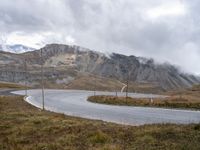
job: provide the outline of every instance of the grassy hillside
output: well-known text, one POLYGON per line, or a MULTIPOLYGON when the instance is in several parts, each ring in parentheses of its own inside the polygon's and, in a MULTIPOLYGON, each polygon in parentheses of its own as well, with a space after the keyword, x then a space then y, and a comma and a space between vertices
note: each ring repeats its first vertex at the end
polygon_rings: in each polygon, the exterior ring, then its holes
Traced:
POLYGON ((120 91, 124 84, 119 81, 114 79, 106 78, 98 76, 88 75, 82 75, 80 76, 66 86, 66 88, 71 89, 89 90, 94 90, 94 89, 102 91, 120 91))
POLYGON ((200 84, 196 84, 198 85, 194 85, 191 90, 194 91, 200 91, 200 84))
POLYGON ((129 86, 128 91, 130 92, 145 93, 163 93, 165 90, 161 88, 161 87, 156 84, 152 84, 143 82, 139 83, 133 82, 129 82, 129 86))
MULTIPOLYGON (((96 90, 103 91, 121 91, 122 88, 125 84, 121 81, 115 79, 107 78, 99 76, 89 75, 81 75, 78 77, 70 83, 69 84, 65 86, 65 88, 69 89, 73 89, 90 90, 94 90, 96 87, 96 90)), ((134 92, 151 93, 157 93, 164 92, 157 85, 153 85, 148 83, 138 83, 130 82, 129 85, 129 92, 134 92)))
POLYGON ((20 89, 24 88, 24 86, 19 84, 12 83, 8 82, 0 82, 0 89, 14 88, 20 88, 20 89))
POLYGON ((136 127, 130 126, 125 126, 102 122, 103 121, 94 121, 66 116, 61 114, 53 113, 45 111, 41 111, 22 100, 23 98, 19 96, 11 97, 13 96, 0 96, 0 149, 3 150, 129 150, 140 149, 144 150, 146 149, 151 150, 164 149, 168 150, 191 149, 196 150, 200 149, 199 139, 200 141, 200 124, 184 125, 174 125, 170 124, 158 125, 149 125, 136 127))

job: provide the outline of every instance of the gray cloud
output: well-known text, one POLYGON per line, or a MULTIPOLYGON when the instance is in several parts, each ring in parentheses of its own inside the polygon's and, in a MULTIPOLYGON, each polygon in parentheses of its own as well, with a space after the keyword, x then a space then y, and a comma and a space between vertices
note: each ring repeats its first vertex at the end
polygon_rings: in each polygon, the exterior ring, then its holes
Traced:
MULTIPOLYGON (((53 42, 64 42, 65 37, 71 37, 75 39, 76 44, 93 49, 99 50, 105 52, 117 52, 130 55, 139 55, 147 57, 152 57, 161 62, 167 61, 180 66, 186 71, 200 74, 200 49, 200 23, 199 8, 200 4, 199 0, 194 0, 190 1, 186 0, 139 0, 97 0, 93 1, 89 0, 59 0, 55 1, 49 0, 1 0, 0 5, 0 32, 3 33, 10 34, 14 32, 22 32, 27 35, 36 33, 41 34, 47 32, 55 33, 57 35, 62 35, 57 39, 47 36, 44 42, 48 43, 53 42), (160 16, 148 16, 148 11, 154 9, 164 6, 165 11, 167 11, 165 6, 171 6, 169 8, 174 5, 179 4, 181 8, 177 8, 171 10, 172 12, 181 9, 183 5, 185 10, 184 14, 172 14, 160 16)), ((157 13, 162 15, 162 11, 157 13)))

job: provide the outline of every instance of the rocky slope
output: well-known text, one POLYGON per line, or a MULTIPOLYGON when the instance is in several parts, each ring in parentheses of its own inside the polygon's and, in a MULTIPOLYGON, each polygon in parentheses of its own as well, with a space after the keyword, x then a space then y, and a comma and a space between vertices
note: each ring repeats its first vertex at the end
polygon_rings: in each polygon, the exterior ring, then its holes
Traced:
POLYGON ((92 75, 115 79, 120 81, 124 83, 128 80, 133 83, 141 84, 150 84, 163 90, 166 90, 178 88, 183 88, 192 86, 194 84, 200 83, 200 78, 192 75, 182 73, 175 67, 169 64, 156 64, 152 59, 148 59, 139 57, 131 56, 127 56, 119 54, 114 54, 107 56, 102 53, 97 52, 86 49, 77 46, 73 46, 54 44, 45 46, 46 47, 42 48, 43 54, 43 59, 41 59, 41 50, 37 50, 20 54, 16 54, 5 52, 0 52, 0 80, 2 81, 19 82, 23 83, 25 79, 25 73, 26 67, 24 64, 26 57, 27 63, 29 84, 35 85, 39 85, 40 78, 40 65, 44 63, 45 72, 46 84, 61 84, 66 85, 70 83, 75 79, 83 75, 92 75))

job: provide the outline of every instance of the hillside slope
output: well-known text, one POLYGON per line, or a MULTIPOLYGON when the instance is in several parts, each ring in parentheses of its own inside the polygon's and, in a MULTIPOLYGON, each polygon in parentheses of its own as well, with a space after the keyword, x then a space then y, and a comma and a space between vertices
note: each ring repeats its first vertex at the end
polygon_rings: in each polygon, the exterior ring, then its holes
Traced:
POLYGON ((51 44, 42 48, 43 52, 43 61, 41 58, 41 51, 37 50, 20 54, 15 54, 4 52, 0 52, 0 68, 1 66, 0 75, 0 81, 20 82, 24 82, 25 70, 24 62, 26 57, 27 62, 29 82, 35 85, 39 85, 40 75, 40 65, 44 63, 45 73, 45 78, 53 84, 59 80, 67 81, 62 83, 66 85, 74 81, 79 76, 87 74, 94 75, 101 77, 112 78, 120 81, 125 84, 127 80, 137 84, 149 84, 158 87, 162 90, 167 90, 171 89, 191 87, 194 84, 200 83, 200 78, 193 75, 185 74, 181 72, 175 67, 169 64, 156 64, 153 59, 149 59, 133 56, 127 56, 119 54, 113 54, 107 57, 105 54, 94 51, 76 46, 72 46, 56 44, 51 44))

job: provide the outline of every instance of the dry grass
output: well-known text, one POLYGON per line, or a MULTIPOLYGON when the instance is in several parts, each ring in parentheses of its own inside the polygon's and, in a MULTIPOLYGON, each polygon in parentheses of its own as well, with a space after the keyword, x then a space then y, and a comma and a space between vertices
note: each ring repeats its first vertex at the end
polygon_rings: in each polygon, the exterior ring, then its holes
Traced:
POLYGON ((175 96, 163 99, 153 99, 153 100, 145 98, 141 99, 143 98, 122 97, 108 96, 103 96, 99 95, 101 96, 92 96, 88 98, 88 101, 98 103, 113 105, 118 105, 133 106, 137 106, 154 107, 173 108, 180 108, 195 109, 199 110, 200 108, 200 102, 199 98, 198 100, 191 99, 188 97, 183 97, 175 96))
POLYGON ((69 84, 66 87, 66 88, 71 89, 89 90, 93 90, 95 89, 101 91, 116 91, 114 90, 120 91, 123 86, 123 85, 120 81, 113 79, 101 77, 100 76, 86 75, 82 76, 81 74, 81 76, 77 78, 69 84))
MULTIPOLYGON (((127 82, 125 81, 121 81, 114 79, 99 76, 89 75, 85 75, 81 74, 73 81, 67 85, 66 86, 65 88, 70 89, 90 90, 94 90, 95 89, 99 91, 121 91, 121 90, 124 85, 122 82, 127 82), (95 85, 96 83, 96 87, 95 85)), ((136 92, 134 91, 145 93, 160 93, 164 91, 159 87, 156 85, 151 84, 147 83, 139 83, 129 82, 129 92, 136 92)))
POLYGON ((3 150, 129 150, 140 149, 144 150, 146 149, 151 150, 164 149, 168 150, 191 149, 196 150, 200 149, 200 124, 184 125, 174 125, 170 124, 156 125, 149 125, 136 127, 130 126, 123 126, 110 123, 106 123, 101 121, 94 121, 66 116, 61 114, 53 113, 45 111, 41 111, 25 102, 24 102, 20 96, 0 96, 0 149, 3 150))
POLYGON ((156 98, 158 99, 153 99, 153 103, 151 100, 152 99, 142 98, 144 99, 138 98, 124 97, 106 96, 105 95, 93 96, 89 97, 88 100, 92 102, 107 104, 115 105, 119 105, 138 106, 156 107, 173 108, 179 108, 196 109, 200 110, 200 85, 195 85, 195 86, 191 88, 186 90, 169 92, 168 92, 164 94, 169 95, 169 97, 162 99, 156 98))
POLYGON ((148 83, 141 83, 129 82, 129 92, 133 92, 146 93, 163 93, 165 90, 160 87, 159 85, 148 83))
POLYGON ((14 88, 14 89, 18 88, 16 89, 20 89, 24 88, 24 86, 19 84, 12 83, 8 82, 0 82, 0 89, 14 88))

